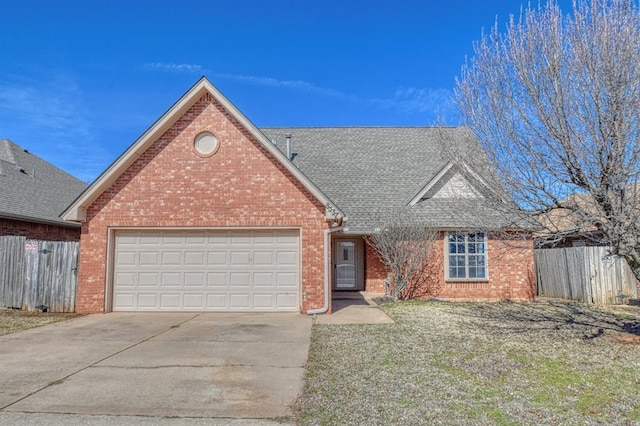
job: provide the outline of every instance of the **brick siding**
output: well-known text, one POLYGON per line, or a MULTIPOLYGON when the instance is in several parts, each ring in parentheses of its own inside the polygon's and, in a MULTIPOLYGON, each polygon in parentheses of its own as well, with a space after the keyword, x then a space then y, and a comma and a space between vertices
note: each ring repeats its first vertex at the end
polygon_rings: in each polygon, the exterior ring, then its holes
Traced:
POLYGON ((320 308, 324 301, 323 262, 323 231, 328 228, 324 218, 325 208, 238 122, 209 94, 205 94, 161 136, 105 191, 87 208, 87 218, 82 227, 77 309, 81 313, 96 313, 105 311, 107 240, 110 227, 288 227, 301 229, 302 253, 302 311, 320 308), (220 145, 216 153, 209 157, 198 156, 193 149, 194 138, 203 131, 209 131, 217 137, 220 145))
POLYGON ((0 236, 23 236, 29 239, 33 239, 51 241, 80 241, 80 227, 69 227, 38 223, 9 219, 0 218, 0 236))
POLYGON ((365 241, 364 245, 365 255, 365 291, 373 293, 385 293, 385 289, 384 280, 391 277, 386 267, 380 259, 373 248, 365 241))
MULTIPOLYGON (((434 248, 427 262, 427 267, 416 277, 412 281, 406 290, 407 298, 423 298, 436 297, 444 299, 465 300, 498 300, 502 299, 523 300, 532 300, 535 295, 535 286, 533 244, 533 240, 511 239, 505 238, 504 234, 488 236, 487 244, 488 266, 488 281, 446 281, 445 276, 445 233, 442 233, 438 241, 434 242, 434 248)), ((366 246, 366 291, 375 292, 384 292, 384 281, 386 269, 371 247, 366 246)))

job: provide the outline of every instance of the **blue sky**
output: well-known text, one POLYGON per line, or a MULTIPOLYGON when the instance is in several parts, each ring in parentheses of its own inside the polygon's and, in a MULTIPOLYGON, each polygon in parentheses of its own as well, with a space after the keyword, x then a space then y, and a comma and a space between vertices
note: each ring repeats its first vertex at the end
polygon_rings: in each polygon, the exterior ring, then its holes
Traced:
POLYGON ((451 99, 456 75, 484 28, 491 27, 497 18, 502 27, 510 14, 520 12, 520 0, 377 1, 373 0, 282 1, 278 0, 191 1, 187 0, 34 1, 25 0, 2 3, 3 36, 0 45, 0 138, 7 138, 86 182, 94 179, 204 74, 257 126, 417 126, 434 124, 437 115, 452 121, 451 99))

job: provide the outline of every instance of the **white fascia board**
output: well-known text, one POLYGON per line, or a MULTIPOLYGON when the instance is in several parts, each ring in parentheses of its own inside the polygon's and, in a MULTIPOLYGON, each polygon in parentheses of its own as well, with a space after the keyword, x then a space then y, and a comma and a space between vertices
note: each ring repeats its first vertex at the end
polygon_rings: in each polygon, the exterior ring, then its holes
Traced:
MULTIPOLYGON (((416 205, 437 183, 441 181, 448 172, 454 167, 462 168, 479 183, 489 190, 489 187, 485 180, 465 163, 464 162, 456 163, 450 161, 411 199, 407 205, 410 206, 416 205)), ((474 185, 466 179, 469 184, 474 188, 474 185)))
POLYGON ((445 176, 447 172, 453 168, 454 164, 453 162, 448 162, 419 192, 412 198, 408 204, 410 206, 417 204, 425 195, 432 188, 445 176))

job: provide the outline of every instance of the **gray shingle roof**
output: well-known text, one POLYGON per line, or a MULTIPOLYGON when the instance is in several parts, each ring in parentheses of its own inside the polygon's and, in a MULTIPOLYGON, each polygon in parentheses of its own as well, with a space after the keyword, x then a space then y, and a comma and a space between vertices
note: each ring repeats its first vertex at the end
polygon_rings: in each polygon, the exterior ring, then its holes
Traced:
MULTIPOLYGON (((463 151, 475 157, 473 163, 478 164, 477 158, 485 156, 471 132, 467 128, 439 127, 367 127, 303 128, 266 128, 260 129, 266 136, 275 141, 282 151, 286 153, 286 134, 291 133, 291 152, 296 154, 293 161, 348 217, 348 227, 353 232, 370 232, 374 218, 380 211, 391 210, 408 204, 432 178, 446 166, 451 159, 443 153, 444 144, 455 143, 464 147, 463 151)), ((497 216, 492 217, 481 198, 432 198, 418 203, 412 208, 421 218, 434 226, 445 228, 466 228, 472 226, 498 226, 506 224, 497 216)))
POLYGON ((63 226, 77 226, 77 224, 62 220, 59 216, 66 207, 86 188, 86 184, 35 155, 34 155, 7 139, 1 139, 0 144, 0 217, 17 218, 28 221, 59 224, 63 226))

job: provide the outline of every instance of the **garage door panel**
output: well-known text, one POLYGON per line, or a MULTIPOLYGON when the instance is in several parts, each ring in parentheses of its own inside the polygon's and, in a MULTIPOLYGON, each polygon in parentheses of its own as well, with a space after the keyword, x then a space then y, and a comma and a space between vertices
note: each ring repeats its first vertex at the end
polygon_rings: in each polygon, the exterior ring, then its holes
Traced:
POLYGON ((163 252, 162 253, 162 265, 166 266, 169 265, 177 266, 181 265, 182 261, 182 259, 181 252, 177 251, 165 251, 163 252))
POLYGON ((247 287, 251 285, 251 274, 246 272, 233 272, 229 274, 229 282, 231 287, 247 287))
POLYGON ((291 273, 283 272, 277 272, 276 275, 276 286, 279 288, 287 288, 291 290, 297 288, 298 284, 298 277, 296 273, 290 272, 291 273))
MULTIPOLYGON (((162 236, 158 234, 146 234, 142 235, 137 233, 134 240, 134 244, 142 246, 147 246, 156 247, 162 244, 162 236)), ((123 238, 127 238, 126 236, 123 238)))
POLYGON ((254 238, 254 244, 257 245, 273 245, 275 241, 275 237, 276 233, 274 232, 260 232, 262 233, 257 233, 254 238))
POLYGON ((195 294, 184 294, 184 309, 202 310, 206 309, 205 308, 205 295, 202 293, 195 294))
POLYGON ((192 247, 196 247, 200 246, 201 247, 206 245, 206 241, 207 239, 205 235, 203 234, 197 235, 199 234, 190 234, 192 235, 185 236, 184 241, 185 246, 192 247))
POLYGON ((122 251, 118 252, 115 261, 117 266, 118 265, 136 265, 137 263, 137 257, 136 252, 128 251, 122 251))
POLYGON ((254 251, 254 265, 259 266, 274 266, 274 253, 271 251, 254 251))
POLYGON ((207 287, 228 287, 228 274, 224 272, 218 272, 214 273, 207 273, 207 287))
POLYGON ((159 266, 160 262, 161 254, 157 251, 141 251, 139 253, 139 257, 138 266, 159 266))
POLYGON ((288 245, 291 246, 298 246, 298 240, 299 242, 298 234, 295 230, 290 232, 283 232, 278 234, 277 239, 277 244, 280 246, 288 245))
POLYGON ((159 274, 154 272, 141 272, 137 274, 138 280, 138 286, 143 287, 159 287, 159 274))
POLYGON ((183 234, 171 233, 167 233, 162 236, 162 245, 165 246, 170 246, 183 245, 184 243, 184 236, 183 234))
POLYGON ((229 244, 229 233, 225 233, 219 232, 221 233, 216 233, 208 234, 207 240, 207 244, 210 246, 228 246, 229 244))
POLYGON ((188 272, 184 274, 184 281, 185 287, 205 287, 205 276, 203 272, 188 272))
POLYGON ((257 272, 253 274, 253 282, 255 287, 270 287, 275 288, 275 281, 274 279, 275 273, 271 272, 257 272))
POLYGON ((228 264, 228 252, 213 251, 213 252, 209 251, 211 252, 208 252, 208 265, 214 265, 227 266, 228 264))
POLYGON ((230 243, 232 246, 237 245, 250 245, 252 242, 253 236, 249 233, 246 232, 242 233, 232 233, 231 236, 230 243))
POLYGON ((247 293, 231 293, 229 296, 229 308, 235 310, 250 310, 251 306, 249 302, 250 302, 250 295, 247 293))
POLYGON ((207 254, 202 251, 189 251, 185 253, 184 264, 188 266, 205 266, 205 255, 207 254))
POLYGON ((139 293, 137 296, 137 307, 141 309, 156 309, 161 307, 158 302, 160 298, 158 293, 139 293))
POLYGON ((114 301, 114 305, 119 307, 124 310, 133 310, 137 308, 137 294, 121 292, 115 295, 114 301))
POLYGON ((164 310, 180 310, 181 304, 182 295, 177 293, 162 293, 159 298, 160 300, 160 308, 164 310))
POLYGON ((226 310, 228 306, 227 305, 227 301, 228 295, 225 293, 210 293, 206 295, 206 310, 226 310))
POLYGON ((256 309, 267 310, 271 309, 274 305, 276 295, 268 293, 261 294, 254 294, 253 300, 254 308, 256 309))
POLYGON ((136 246, 139 245, 139 241, 138 236, 137 234, 128 234, 130 235, 121 234, 118 239, 118 242, 119 246, 123 247, 128 245, 132 245, 136 246))
POLYGON ((279 266, 292 266, 296 265, 298 261, 298 257, 297 252, 293 251, 278 251, 276 257, 277 260, 276 265, 279 266))
POLYGON ((118 273, 116 276, 116 280, 117 280, 121 288, 131 288, 136 286, 136 280, 138 276, 137 274, 133 273, 118 273))
POLYGON ((297 293, 280 293, 276 295, 276 303, 277 309, 282 310, 292 310, 297 309, 297 305, 298 301, 297 293))
POLYGON ((160 287, 166 288, 169 287, 181 287, 181 274, 173 272, 161 272, 161 278, 160 287))
POLYGON ((113 297, 113 309, 124 311, 144 310, 239 311, 298 311, 300 279, 299 262, 299 232, 278 230, 256 231, 170 231, 166 232, 122 231, 116 234, 115 243, 113 297))
POLYGON ((251 256, 249 251, 237 251, 235 250, 230 252, 230 266, 250 266, 251 262, 251 256))

